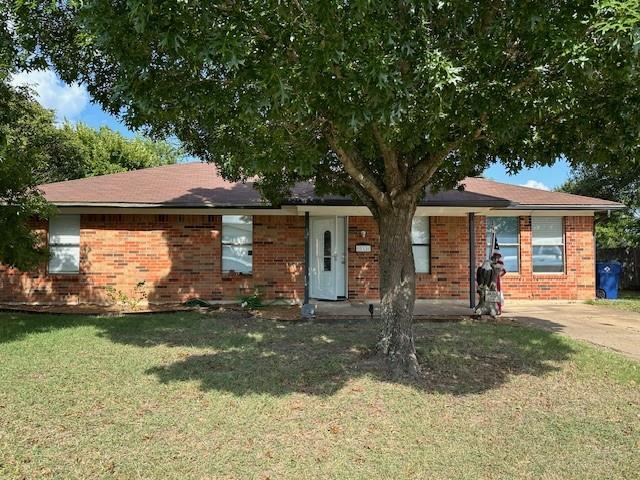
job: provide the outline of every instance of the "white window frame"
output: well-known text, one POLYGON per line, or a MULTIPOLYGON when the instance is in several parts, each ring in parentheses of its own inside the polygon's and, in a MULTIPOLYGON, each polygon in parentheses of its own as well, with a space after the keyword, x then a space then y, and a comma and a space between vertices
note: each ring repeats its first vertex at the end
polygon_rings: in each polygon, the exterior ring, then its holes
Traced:
POLYGON ((253 216, 249 215, 222 215, 221 222, 221 270, 223 274, 228 274, 235 273, 239 275, 253 275, 253 216), (231 217, 244 217, 249 219, 251 227, 251 242, 243 243, 233 242, 225 242, 224 235, 225 224, 230 225, 235 222, 225 222, 225 218, 228 219, 231 217), (224 246, 243 247, 248 248, 248 254, 247 256, 251 258, 251 266, 250 271, 244 272, 231 269, 225 269, 224 264, 224 246))
POLYGON ((71 275, 78 274, 80 270, 80 215, 58 215, 49 219, 49 224, 47 233, 47 237, 50 256, 47 268, 48 275, 71 275), (54 257, 51 253, 58 248, 71 248, 78 248, 77 268, 70 270, 58 270, 52 269, 52 261, 54 257), (72 232, 52 232, 56 227, 56 223, 62 220, 70 220, 78 227, 72 232), (77 240, 73 241, 53 241, 51 238, 55 236, 77 237, 77 240))
POLYGON ((413 222, 417 217, 421 217, 426 218, 426 222, 427 230, 426 235, 427 243, 421 242, 415 242, 412 235, 412 249, 415 247, 422 247, 426 248, 427 270, 418 270, 417 266, 415 266, 415 254, 414 257, 414 265, 416 273, 425 273, 427 274, 431 273, 431 231, 430 216, 416 215, 412 221, 412 231, 413 229, 413 222))
POLYGON ((512 273, 519 274, 521 270, 521 257, 520 244, 521 240, 520 223, 520 219, 518 216, 514 217, 508 216, 488 216, 486 219, 486 225, 485 229, 486 233, 486 248, 487 258, 490 258, 493 249, 493 245, 491 245, 492 236, 492 232, 489 231, 489 219, 493 219, 516 218, 516 235, 517 243, 506 243, 500 240, 500 232, 498 232, 499 247, 516 247, 517 253, 517 263, 518 269, 514 271, 510 270, 507 270, 507 274, 512 273))
POLYGON ((531 216, 531 263, 532 273, 535 275, 564 275, 566 272, 567 260, 566 256, 565 219, 563 216, 531 216), (541 272, 535 270, 534 253, 534 246, 557 246, 561 248, 562 252, 562 271, 558 272, 541 272), (534 232, 534 223, 535 219, 540 219, 542 218, 550 218, 559 219, 561 228, 561 243, 552 245, 550 244, 536 244, 534 232))

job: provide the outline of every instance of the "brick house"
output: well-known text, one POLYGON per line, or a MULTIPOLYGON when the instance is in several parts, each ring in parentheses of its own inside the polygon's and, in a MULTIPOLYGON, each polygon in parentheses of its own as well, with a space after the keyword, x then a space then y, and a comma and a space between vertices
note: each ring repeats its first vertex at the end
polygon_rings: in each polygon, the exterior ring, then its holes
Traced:
MULTIPOLYGON (((306 298, 365 300, 378 298, 378 228, 367 209, 339 196, 316 197, 311 184, 297 184, 290 199, 278 208, 265 202, 251 184, 223 181, 212 164, 188 163, 50 184, 40 186, 47 199, 58 207, 60 213, 47 224, 36 225, 47 237, 52 258, 37 271, 23 272, 0 266, 0 303, 74 304, 79 303, 105 303, 107 286, 129 293, 142 280, 148 289, 150 303, 176 303, 195 296, 210 301, 234 301, 257 290, 266 298, 302 303, 306 298)), ((495 227, 508 272, 503 282, 506 297, 518 299, 587 299, 595 296, 595 274, 594 213, 620 208, 621 204, 593 198, 503 184, 479 178, 467 178, 462 189, 426 195, 417 210, 413 230, 418 299, 475 300, 472 274, 487 254, 490 233, 495 227)))

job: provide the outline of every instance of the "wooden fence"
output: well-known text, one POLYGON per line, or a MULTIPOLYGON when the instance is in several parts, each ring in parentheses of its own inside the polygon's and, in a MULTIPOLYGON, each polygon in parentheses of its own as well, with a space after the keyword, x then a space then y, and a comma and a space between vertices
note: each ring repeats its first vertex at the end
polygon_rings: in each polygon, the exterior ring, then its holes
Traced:
POLYGON ((611 261, 616 260, 623 264, 623 268, 620 287, 623 289, 640 290, 640 247, 630 247, 628 248, 619 248, 597 249, 596 255, 597 261, 611 261))

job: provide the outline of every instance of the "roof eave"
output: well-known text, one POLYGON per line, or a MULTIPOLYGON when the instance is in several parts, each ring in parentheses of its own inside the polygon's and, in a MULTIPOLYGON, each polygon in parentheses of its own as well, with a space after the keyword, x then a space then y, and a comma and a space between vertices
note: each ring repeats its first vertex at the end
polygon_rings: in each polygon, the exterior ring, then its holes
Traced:
POLYGON ((503 209, 508 210, 573 210, 578 211, 582 210, 587 211, 599 211, 620 210, 626 208, 624 204, 614 204, 610 205, 594 204, 569 205, 563 204, 517 204, 513 203, 503 209))
MULTIPOLYGON (((145 203, 123 202, 108 202, 52 201, 53 206, 62 207, 124 208, 149 209, 155 208, 172 209, 181 209, 185 208, 206 210, 219 209, 257 209, 272 210, 282 208, 273 205, 261 203, 257 204, 201 203, 145 203)), ((418 205, 424 207, 455 207, 488 208, 499 210, 535 210, 540 211, 549 210, 593 211, 600 212, 625 209, 625 205, 616 203, 611 205, 593 204, 572 205, 560 204, 526 204, 496 201, 494 202, 423 202, 418 205)), ((282 207, 301 206, 333 206, 337 207, 364 206, 355 203, 350 200, 337 200, 321 201, 283 202, 282 207)))
MULTIPOLYGON (((461 207, 496 208, 507 207, 512 205, 509 201, 473 201, 465 202, 461 201, 455 202, 441 202, 431 201, 429 202, 422 202, 417 205, 421 207, 461 207)), ((288 201, 283 203, 282 205, 293 206, 364 206, 363 204, 355 203, 348 199, 338 199, 326 200, 310 199, 312 200, 300 201, 288 201)))
POLYGON ((199 208, 204 210, 220 208, 229 209, 270 209, 279 208, 266 204, 241 204, 185 203, 144 203, 122 202, 71 202, 51 201, 50 203, 58 207, 98 207, 121 208, 138 208, 142 209, 149 208, 179 209, 184 208, 199 208))

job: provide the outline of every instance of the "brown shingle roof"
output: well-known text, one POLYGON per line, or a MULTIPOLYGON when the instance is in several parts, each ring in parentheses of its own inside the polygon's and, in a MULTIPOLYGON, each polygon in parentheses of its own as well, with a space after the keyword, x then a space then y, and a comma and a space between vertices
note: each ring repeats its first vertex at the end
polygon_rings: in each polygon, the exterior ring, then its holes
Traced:
POLYGON ((465 186, 465 189, 480 194, 498 194, 500 197, 508 199, 511 203, 521 206, 597 206, 617 208, 624 207, 619 203, 597 198, 577 195, 561 192, 543 190, 534 188, 502 183, 482 178, 473 177, 475 178, 467 178, 462 182, 465 186))
POLYGON ((39 186, 47 200, 55 204, 66 203, 99 204, 97 203, 187 206, 254 206, 267 205, 250 183, 237 183, 224 180, 218 173, 215 165, 200 163, 184 163, 113 174, 47 184, 39 186))
MULTIPOLYGON (((162 206, 171 207, 270 207, 269 203, 263 200, 251 182, 244 183, 227 181, 222 178, 213 164, 185 163, 42 185, 40 187, 48 201, 58 205, 162 206)), ((468 178, 463 181, 464 190, 454 190, 426 195, 421 205, 448 206, 482 206, 498 208, 565 208, 608 209, 621 208, 620 204, 600 199, 505 184, 480 178, 468 178)), ((350 199, 337 196, 316 197, 312 185, 308 183, 299 183, 293 190, 289 204, 302 204, 350 205, 350 199)))

